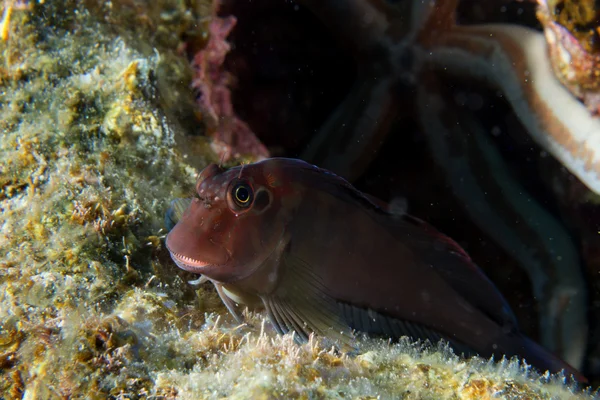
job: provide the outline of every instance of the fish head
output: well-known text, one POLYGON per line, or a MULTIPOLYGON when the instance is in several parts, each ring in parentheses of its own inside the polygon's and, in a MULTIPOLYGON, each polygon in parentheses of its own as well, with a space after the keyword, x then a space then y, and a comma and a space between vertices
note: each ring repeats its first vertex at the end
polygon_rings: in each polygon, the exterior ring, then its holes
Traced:
POLYGON ((239 280, 249 276, 255 271, 273 254, 283 240, 290 203, 283 200, 289 193, 289 187, 282 185, 282 172, 272 163, 263 162, 236 167, 226 170, 213 163, 200 173, 195 189, 195 196, 175 226, 167 236, 166 244, 172 258, 179 267, 190 272, 201 274, 212 280, 225 283, 239 280))

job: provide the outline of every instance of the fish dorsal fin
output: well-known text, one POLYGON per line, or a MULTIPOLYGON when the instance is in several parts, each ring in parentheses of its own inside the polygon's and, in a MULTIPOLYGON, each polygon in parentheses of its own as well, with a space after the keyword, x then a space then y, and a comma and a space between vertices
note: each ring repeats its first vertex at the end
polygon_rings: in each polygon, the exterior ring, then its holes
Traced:
POLYGON ((347 203, 355 205, 357 207, 377 213, 389 215, 384 202, 362 192, 357 189, 345 179, 332 172, 304 162, 297 163, 300 160, 292 160, 282 159, 280 166, 288 179, 300 183, 311 190, 315 190, 323 192, 347 203))
POLYGON ((478 270, 478 267, 472 264, 471 259, 467 252, 454 240, 439 231, 431 225, 424 221, 408 214, 402 215, 402 220, 420 230, 434 241, 444 246, 445 250, 455 254, 463 258, 470 263, 468 268, 478 270))
POLYGON ((453 240, 422 220, 405 214, 400 220, 389 220, 388 225, 397 239, 401 241, 413 251, 458 293, 474 307, 478 309, 501 326, 517 329, 518 324, 516 318, 507 301, 494 284, 472 260, 466 252, 453 240))
POLYGON ((339 306, 335 300, 326 293, 326 289, 319 278, 313 271, 310 265, 286 251, 282 256, 283 272, 279 285, 273 293, 262 298, 271 321, 279 333, 295 332, 298 341, 303 342, 309 339, 311 332, 330 340, 342 351, 351 351, 355 349, 354 343, 355 339, 350 328, 340 314, 339 306))

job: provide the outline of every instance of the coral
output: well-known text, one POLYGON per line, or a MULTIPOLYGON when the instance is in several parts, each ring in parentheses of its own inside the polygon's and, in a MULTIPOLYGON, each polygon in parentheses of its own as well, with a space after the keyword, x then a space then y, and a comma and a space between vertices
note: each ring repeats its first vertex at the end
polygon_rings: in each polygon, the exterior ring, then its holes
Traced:
POLYGON ((195 117, 194 100, 189 87, 193 73, 183 54, 184 38, 203 38, 207 31, 193 32, 194 26, 207 27, 202 14, 207 2, 167 0, 156 2, 97 2, 49 0, 29 3, 5 2, 4 7, 14 6, 2 29, 0 85, 0 397, 8 399, 117 398, 318 397, 480 398, 487 395, 540 398, 591 398, 591 393, 576 394, 558 378, 539 378, 513 363, 491 364, 483 360, 461 361, 443 348, 428 349, 406 342, 392 346, 378 341, 365 341, 362 356, 340 356, 314 342, 299 348, 289 336, 277 337, 257 315, 248 315, 250 325, 239 326, 215 316, 226 313, 216 293, 203 287, 195 291, 184 281, 194 278, 173 266, 162 244, 163 216, 171 198, 184 196, 193 184, 197 169, 218 158, 195 117))
POLYGON ((587 52, 596 53, 600 51, 600 43, 597 42, 600 35, 599 19, 600 15, 600 7, 592 0, 575 1, 570 0, 548 1, 548 6, 552 8, 557 22, 568 28, 582 44, 582 46, 587 52))
POLYGON ((233 79, 231 75, 222 68, 225 58, 230 49, 230 44, 225 40, 236 24, 236 19, 233 15, 225 18, 216 16, 216 6, 209 27, 210 36, 205 47, 194 56, 193 64, 196 69, 196 74, 193 81, 193 86, 199 93, 198 103, 201 109, 201 115, 207 126, 209 134, 214 138, 214 148, 226 162, 234 157, 252 154, 265 158, 269 156, 268 150, 256 137, 248 125, 237 117, 233 109, 230 87, 233 79))
POLYGON ((600 4, 591 0, 578 1, 566 0, 539 0, 538 17, 543 26, 548 43, 550 59, 556 76, 575 96, 581 99, 594 116, 598 116, 600 112, 600 4))

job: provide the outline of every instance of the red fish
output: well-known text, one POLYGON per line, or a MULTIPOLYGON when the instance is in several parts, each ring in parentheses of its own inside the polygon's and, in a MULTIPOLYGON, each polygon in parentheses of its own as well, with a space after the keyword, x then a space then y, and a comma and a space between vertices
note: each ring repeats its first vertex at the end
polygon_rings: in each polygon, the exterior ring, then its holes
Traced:
POLYGON ((243 320, 236 303, 255 307, 264 306, 272 323, 280 333, 294 332, 300 340, 306 340, 311 332, 334 341, 341 348, 353 347, 354 331, 394 338, 405 336, 435 342, 447 340, 457 353, 467 355, 520 357, 541 371, 557 372, 561 370, 581 381, 586 380, 579 372, 521 333, 516 320, 504 297, 458 244, 422 221, 408 215, 388 212, 379 202, 360 192, 339 176, 299 160, 274 158, 226 170, 212 164, 201 172, 196 187, 196 195, 169 234, 166 243, 174 262, 184 270, 200 274, 213 283, 226 306, 239 321, 243 320))

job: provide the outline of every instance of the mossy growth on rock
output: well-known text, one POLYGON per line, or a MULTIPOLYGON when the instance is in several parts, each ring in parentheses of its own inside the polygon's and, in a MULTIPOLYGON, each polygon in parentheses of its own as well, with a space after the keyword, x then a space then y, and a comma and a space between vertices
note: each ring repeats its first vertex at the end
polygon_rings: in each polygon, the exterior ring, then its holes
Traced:
POLYGON ((314 343, 298 347, 289 336, 277 337, 257 315, 249 315, 250 326, 236 327, 227 316, 217 325, 218 315, 227 313, 212 289, 193 290, 185 281, 194 277, 175 268, 163 246, 165 209, 172 198, 187 196, 199 168, 216 159, 197 119, 191 92, 189 62, 180 52, 184 42, 195 36, 201 43, 211 2, 167 0, 154 2, 120 1, 116 2, 68 1, 20 2, 4 1, 0 51, 0 289, 0 398, 52 399, 57 398, 309 398, 483 398, 495 395, 506 398, 587 398, 592 394, 576 394, 558 378, 538 378, 514 364, 491 364, 483 360, 462 361, 442 348, 427 349, 404 342, 394 346, 367 340, 361 356, 342 357, 314 343))
MULTIPOLYGON (((183 282, 162 249, 164 213, 171 198, 184 196, 194 182, 197 170, 216 158, 201 135, 201 123, 193 121, 194 99, 189 87, 191 76, 189 63, 172 48, 174 40, 161 39, 144 25, 128 21, 105 3, 99 8, 87 7, 84 2, 45 1, 22 4, 7 14, 6 7, 17 7, 5 1, 4 24, 7 33, 0 43, 2 58, 0 70, 0 210, 2 214, 0 241, 0 368, 0 392, 39 398, 97 393, 99 397, 130 390, 135 392, 143 384, 127 389, 134 381, 147 379, 152 368, 136 372, 125 346, 138 356, 136 335, 114 312, 133 289, 144 288, 146 298, 161 299, 164 313, 153 321, 167 323, 168 312, 186 312, 174 306, 187 296, 186 304, 194 304, 194 293, 183 282), (113 365, 106 359, 116 347, 123 353, 122 362, 113 365)), ((145 22, 159 28, 168 12, 167 21, 203 18, 189 5, 194 2, 156 2, 145 22)), ((159 328, 152 322, 149 335, 159 328)))

